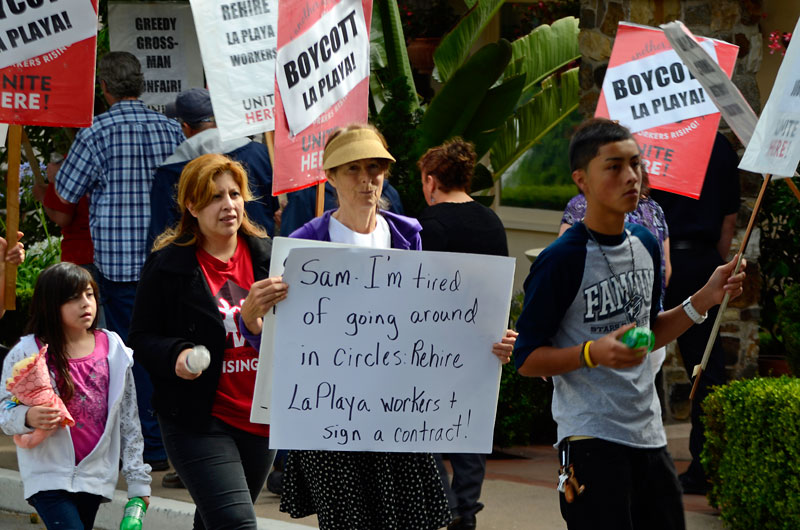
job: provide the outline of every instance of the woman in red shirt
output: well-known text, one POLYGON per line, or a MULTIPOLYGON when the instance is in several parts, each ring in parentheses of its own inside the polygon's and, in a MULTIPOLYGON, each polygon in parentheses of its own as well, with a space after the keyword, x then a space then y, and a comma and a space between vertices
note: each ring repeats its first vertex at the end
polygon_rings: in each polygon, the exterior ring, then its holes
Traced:
POLYGON ((265 482, 275 452, 269 450, 269 426, 249 422, 259 353, 244 340, 237 326, 239 312, 245 307, 249 314, 262 314, 286 296, 287 287, 281 278, 268 278, 271 243, 264 230, 249 220, 243 205, 252 198, 243 166, 222 155, 210 154, 198 157, 185 166, 178 185, 179 223, 156 238, 154 249, 143 268, 136 296, 129 338, 136 359, 149 371, 154 387, 153 400, 168 457, 196 504, 194 528, 257 527, 253 504, 265 482), (186 361, 196 345, 208 347, 211 363, 200 372, 186 361))

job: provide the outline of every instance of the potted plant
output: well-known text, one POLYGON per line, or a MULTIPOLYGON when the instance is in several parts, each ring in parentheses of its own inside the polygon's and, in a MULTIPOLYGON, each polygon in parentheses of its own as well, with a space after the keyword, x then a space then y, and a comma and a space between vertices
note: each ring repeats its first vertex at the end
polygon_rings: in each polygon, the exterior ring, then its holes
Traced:
POLYGON ((406 0, 398 2, 404 33, 406 37, 408 55, 410 63, 419 73, 426 74, 432 73, 434 66, 433 55, 443 35, 451 29, 458 19, 450 4, 445 0, 406 0))

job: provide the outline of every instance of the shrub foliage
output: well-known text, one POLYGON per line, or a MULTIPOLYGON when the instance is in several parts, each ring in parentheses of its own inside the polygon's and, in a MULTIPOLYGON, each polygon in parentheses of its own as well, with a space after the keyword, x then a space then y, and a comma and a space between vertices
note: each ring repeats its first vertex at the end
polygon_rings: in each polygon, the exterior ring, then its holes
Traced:
MULTIPOLYGON (((523 377, 515 369, 512 362, 503 366, 494 432, 494 444, 500 447, 508 447, 514 445, 528 445, 532 443, 554 443, 556 439, 556 424, 552 418, 551 407, 553 388, 552 380, 545 381, 540 378, 523 377)), ((512 299, 510 313, 510 327, 514 327, 523 306, 523 293, 519 292, 512 299)))
POLYGON ((709 502, 721 511, 721 517, 728 527, 736 529, 800 529, 800 409, 800 379, 783 377, 779 378, 761 378, 739 381, 720 387, 704 401, 706 440, 702 455, 702 461, 713 486, 709 494, 709 502))

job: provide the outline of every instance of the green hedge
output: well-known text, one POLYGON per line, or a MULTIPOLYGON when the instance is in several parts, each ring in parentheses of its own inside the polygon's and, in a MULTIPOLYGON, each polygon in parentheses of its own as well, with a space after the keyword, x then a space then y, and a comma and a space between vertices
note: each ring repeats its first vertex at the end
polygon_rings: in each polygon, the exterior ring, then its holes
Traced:
POLYGON ((720 387, 704 401, 706 440, 702 455, 702 461, 713 486, 709 494, 710 503, 721 511, 721 517, 728 527, 736 529, 800 529, 800 379, 785 377, 779 378, 761 378, 739 381, 720 387))
MULTIPOLYGON (((494 444, 501 447, 508 447, 514 445, 529 445, 533 443, 554 443, 556 439, 556 424, 552 418, 551 407, 553 388, 552 379, 545 381, 540 378, 524 377, 517 373, 513 362, 503 365, 494 433, 494 444)), ((510 311, 510 326, 514 327, 523 305, 523 292, 518 292, 513 296, 510 311)))
POLYGON ((567 185, 522 185, 514 187, 503 187, 501 195, 501 204, 505 206, 549 209, 562 211, 570 199, 577 194, 577 187, 573 184, 567 185))

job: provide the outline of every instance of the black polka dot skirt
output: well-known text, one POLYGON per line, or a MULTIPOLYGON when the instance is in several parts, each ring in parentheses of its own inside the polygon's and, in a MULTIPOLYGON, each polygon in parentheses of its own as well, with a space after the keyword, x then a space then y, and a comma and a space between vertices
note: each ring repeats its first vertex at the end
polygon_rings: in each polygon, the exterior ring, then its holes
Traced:
POLYGON ((285 468, 280 509, 296 519, 317 513, 321 530, 434 530, 446 526, 450 520, 450 512, 444 490, 433 456, 427 453, 389 453, 310 451, 289 451, 285 468))

